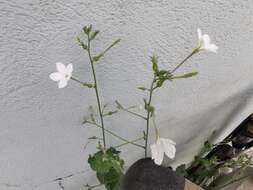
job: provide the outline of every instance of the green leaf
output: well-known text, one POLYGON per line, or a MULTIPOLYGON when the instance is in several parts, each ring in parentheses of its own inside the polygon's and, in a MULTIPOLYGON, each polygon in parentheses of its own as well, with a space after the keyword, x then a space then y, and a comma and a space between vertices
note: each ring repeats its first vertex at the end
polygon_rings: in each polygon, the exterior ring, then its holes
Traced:
POLYGON ((189 78, 197 75, 199 73, 197 72, 189 72, 191 73, 182 74, 184 75, 173 76, 172 79, 178 79, 185 78, 189 78))
POLYGON ((117 113, 119 111, 117 110, 113 111, 109 111, 102 116, 110 116, 117 113))
POLYGON ((96 30, 95 31, 91 33, 90 40, 96 39, 95 38, 99 32, 100 31, 96 30))
POLYGON ((205 141, 204 144, 204 151, 205 153, 211 151, 213 147, 213 146, 209 141, 205 141))
POLYGON ((92 29, 92 25, 88 25, 90 26, 84 26, 83 29, 84 33, 88 35, 89 35, 92 29))
POLYGON ((157 74, 159 70, 158 69, 158 60, 157 56, 153 55, 151 58, 152 66, 152 68, 155 74, 156 73, 157 74))
POLYGON ((93 155, 94 156, 89 155, 88 164, 89 162, 91 168, 96 172, 98 180, 103 184, 105 185, 107 190, 119 190, 120 184, 120 180, 123 174, 123 168, 124 162, 119 156, 120 152, 113 148, 110 148, 105 151, 104 150, 100 150, 93 155))
POLYGON ((77 38, 77 40, 80 46, 85 50, 87 50, 87 48, 88 48, 86 44, 83 44, 85 43, 81 41, 80 38, 77 38))
POLYGON ((169 72, 165 70, 161 70, 156 74, 159 76, 163 75, 167 75, 169 72))
POLYGON ((181 165, 176 168, 176 173, 181 176, 186 177, 188 176, 188 174, 186 170, 186 165, 184 164, 181 165))
POLYGON ((147 88, 143 87, 136 87, 140 90, 145 91, 151 91, 147 88))
POLYGON ((104 53, 102 53, 98 55, 93 57, 93 61, 95 62, 99 61, 100 58, 104 56, 104 53))
POLYGON ((161 87, 163 84, 165 80, 166 79, 159 79, 161 80, 157 80, 156 85, 156 87, 161 87))
POLYGON ((145 107, 146 110, 152 114, 154 113, 155 108, 153 106, 146 104, 145 107))
POLYGON ((112 169, 111 169, 108 174, 104 176, 104 180, 105 186, 107 190, 119 190, 120 188, 120 181, 123 174, 119 174, 116 170, 112 169))
POLYGON ((99 173, 105 173, 109 172, 110 169, 113 168, 118 172, 123 172, 123 166, 124 162, 121 158, 120 160, 119 154, 120 152, 113 148, 110 148, 105 151, 105 152, 101 150, 96 153, 92 156, 89 156, 88 162, 93 170, 99 173))
POLYGON ((101 53, 93 57, 93 60, 94 62, 98 62, 108 51, 121 41, 122 40, 118 39, 116 40, 109 46, 101 53))

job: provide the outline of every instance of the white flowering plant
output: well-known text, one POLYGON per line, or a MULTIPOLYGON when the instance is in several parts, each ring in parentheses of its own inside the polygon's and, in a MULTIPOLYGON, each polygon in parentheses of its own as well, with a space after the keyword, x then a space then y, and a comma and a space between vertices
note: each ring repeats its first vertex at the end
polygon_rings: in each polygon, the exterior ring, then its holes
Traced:
POLYGON ((96 70, 97 64, 106 55, 108 51, 120 42, 119 39, 115 41, 99 54, 93 55, 91 49, 92 43, 96 38, 100 31, 93 29, 92 25, 83 27, 82 34, 87 40, 82 40, 78 37, 77 39, 79 44, 88 55, 88 59, 91 67, 93 82, 87 83, 80 80, 73 76, 73 65, 69 64, 66 66, 60 62, 56 63, 57 72, 50 74, 50 78, 58 83, 58 88, 65 88, 70 80, 77 82, 83 87, 89 88, 93 90, 97 101, 98 113, 94 114, 94 109, 91 113, 88 118, 84 119, 83 124, 96 127, 101 129, 101 137, 94 136, 89 139, 93 139, 98 140, 98 151, 94 154, 89 156, 88 162, 92 170, 95 171, 99 184, 91 186, 92 185, 86 185, 89 190, 104 185, 107 190, 116 190, 120 189, 120 181, 124 174, 124 160, 120 157, 120 153, 117 149, 122 146, 130 144, 142 149, 145 157, 148 157, 149 148, 147 144, 151 144, 151 156, 156 165, 161 165, 165 155, 171 159, 174 159, 176 152, 176 144, 172 139, 161 137, 159 133, 159 128, 155 123, 155 105, 152 104, 153 95, 158 89, 164 85, 166 81, 173 82, 174 80, 193 77, 197 75, 197 72, 182 73, 180 74, 177 73, 178 69, 186 63, 186 61, 194 55, 204 50, 217 53, 218 48, 216 45, 211 43, 210 37, 206 34, 202 35, 201 30, 197 29, 198 37, 198 43, 191 53, 173 69, 164 70, 159 68, 158 57, 154 55, 151 58, 151 65, 153 72, 152 80, 149 87, 138 87, 138 89, 147 93, 147 98, 144 98, 143 105, 146 113, 145 115, 132 111, 132 106, 128 107, 125 107, 117 101, 115 110, 107 112, 105 110, 107 104, 101 103, 99 84, 96 75, 96 70), (127 139, 110 130, 105 126, 104 121, 105 116, 111 116, 119 111, 125 111, 135 116, 145 120, 145 131, 136 139, 127 139), (122 141, 122 144, 114 146, 107 144, 107 133, 122 141), (150 127, 151 121, 155 130, 156 141, 153 143, 149 143, 150 131, 150 127))

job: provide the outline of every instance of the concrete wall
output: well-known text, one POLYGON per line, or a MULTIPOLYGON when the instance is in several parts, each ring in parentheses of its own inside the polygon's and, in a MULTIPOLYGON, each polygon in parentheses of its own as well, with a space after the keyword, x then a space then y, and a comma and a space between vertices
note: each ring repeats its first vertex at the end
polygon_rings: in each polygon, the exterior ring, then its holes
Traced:
MULTIPOLYGON (((76 39, 83 26, 91 23, 102 32, 93 46, 96 53, 115 39, 122 38, 121 43, 108 54, 97 67, 98 78, 101 89, 102 101, 113 104, 113 100, 119 100, 125 105, 139 105, 144 95, 135 88, 141 85, 148 85, 151 79, 150 56, 154 53, 158 54, 161 67, 172 68, 190 52, 197 44, 197 27, 201 28, 203 32, 208 33, 220 49, 219 54, 202 53, 194 57, 181 71, 199 70, 201 74, 195 78, 169 83, 155 95, 154 103, 157 108, 157 122, 164 136, 174 139, 178 145, 178 153, 177 160, 187 160, 186 155, 191 158, 206 139, 215 130, 219 132, 216 138, 221 138, 228 133, 251 112, 251 100, 253 32, 253 2, 249 0, 218 0, 214 1, 202 0, 47 0, 0 0, 0 7, 0 171, 0 190, 56 190, 61 188, 53 179, 75 174, 62 182, 66 190, 78 190, 88 182, 93 183, 93 174, 86 162, 89 153, 94 152, 96 144, 92 142, 85 148, 87 138, 100 132, 95 129, 81 126, 82 117, 86 115, 88 106, 96 103, 92 90, 79 88, 78 84, 71 82, 65 89, 58 89, 53 81, 49 80, 48 74, 55 71, 55 62, 72 63, 74 67, 73 75, 84 81, 92 80, 87 56, 77 44, 76 39)), ((140 136, 145 123, 123 112, 106 120, 106 126, 125 137, 133 139, 140 136)), ((127 165, 144 155, 142 150, 129 146, 122 149, 122 154, 127 156, 127 165)), ((109 143, 120 143, 108 136, 109 143)))

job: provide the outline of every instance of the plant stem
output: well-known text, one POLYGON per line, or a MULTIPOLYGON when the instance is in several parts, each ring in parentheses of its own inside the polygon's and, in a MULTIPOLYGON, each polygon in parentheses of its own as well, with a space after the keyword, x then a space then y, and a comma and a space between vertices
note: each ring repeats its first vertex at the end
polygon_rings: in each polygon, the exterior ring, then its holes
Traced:
MULTIPOLYGON (((151 112, 148 110, 147 109, 147 114, 146 121, 147 119, 146 126, 145 141, 145 157, 147 157, 148 142, 149 132, 149 127, 150 123, 149 121, 151 114, 150 116, 151 112)), ((154 88, 155 80, 155 75, 154 78, 151 84, 151 86, 149 92, 149 97, 148 101, 147 106, 150 106, 152 101, 152 97, 154 88)))
MULTIPOLYGON (((104 131, 123 141, 129 144, 131 144, 141 148, 144 148, 144 146, 137 144, 124 138, 109 130, 104 128, 104 131)), ((88 123, 99 128, 101 128, 103 127, 94 122, 86 121, 86 123, 88 123)))
POLYGON ((159 137, 159 132, 155 122, 155 117, 154 112, 152 118, 154 129, 155 127, 156 139, 160 138, 159 137))
MULTIPOLYGON (((132 143, 134 143, 143 139, 143 137, 140 137, 140 138, 127 142, 121 144, 116 146, 114 146, 114 148, 118 148, 126 145, 132 143)), ((143 146, 143 148, 144 148, 144 147, 143 146)))
POLYGON ((121 39, 118 39, 115 41, 109 46, 101 53, 97 56, 99 57, 102 57, 112 48, 121 41, 119 40, 121 39))
POLYGON ((145 120, 147 120, 147 118, 143 116, 142 115, 129 110, 125 108, 122 108, 122 110, 136 116, 145 120))
POLYGON ((83 82, 78 79, 77 79, 73 77, 71 77, 72 80, 82 85, 83 86, 85 86, 89 88, 92 88, 94 86, 92 84, 83 82))
MULTIPOLYGON (((147 157, 147 149, 148 143, 149 131, 149 127, 150 123, 149 120, 151 116, 151 112, 148 110, 147 109, 147 114, 146 121, 147 119, 146 125, 145 142, 145 157, 147 157)), ((191 54, 190 54, 182 61, 171 71, 168 72, 173 73, 178 69, 191 57, 195 54, 199 52, 199 49, 197 48, 193 50, 191 54)), ((149 97, 148 101, 147 106, 150 106, 152 101, 152 97, 154 90, 158 87, 154 87, 155 81, 156 76, 154 76, 154 78, 151 84, 151 86, 149 90, 149 97)), ((158 133, 157 128, 156 129, 156 133, 158 133)))
POLYGON ((96 76, 94 65, 94 63, 91 55, 90 44, 90 37, 88 33, 87 37, 88 35, 88 45, 87 50, 91 66, 93 75, 94 83, 94 85, 96 96, 98 107, 100 119, 102 131, 103 143, 104 148, 106 149, 106 144, 105 133, 105 129, 104 124, 102 111, 101 106, 98 90, 98 88, 96 76))
POLYGON ((170 73, 173 73, 178 69, 191 57, 195 54, 199 52, 199 49, 197 48, 193 50, 191 54, 190 54, 182 61, 172 70, 171 69, 170 73))

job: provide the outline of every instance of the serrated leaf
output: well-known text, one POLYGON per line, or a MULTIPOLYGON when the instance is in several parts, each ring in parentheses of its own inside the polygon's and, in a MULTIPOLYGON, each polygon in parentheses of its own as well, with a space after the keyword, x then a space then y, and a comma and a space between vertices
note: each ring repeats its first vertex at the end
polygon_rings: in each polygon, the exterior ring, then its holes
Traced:
POLYGON ((123 168, 124 162, 119 156, 120 152, 113 148, 110 148, 105 151, 101 150, 100 150, 93 155, 94 156, 89 156, 88 162, 93 170, 96 171, 97 177, 100 182, 101 183, 105 185, 107 190, 119 190, 120 182, 120 180, 123 174, 123 168))
POLYGON ((89 156, 88 162, 93 170, 99 173, 105 173, 109 172, 110 169, 113 168, 119 172, 122 172, 123 170, 122 166, 123 167, 124 162, 119 156, 119 152, 115 150, 117 149, 111 148, 109 148, 104 152, 100 150, 92 156, 89 156))

